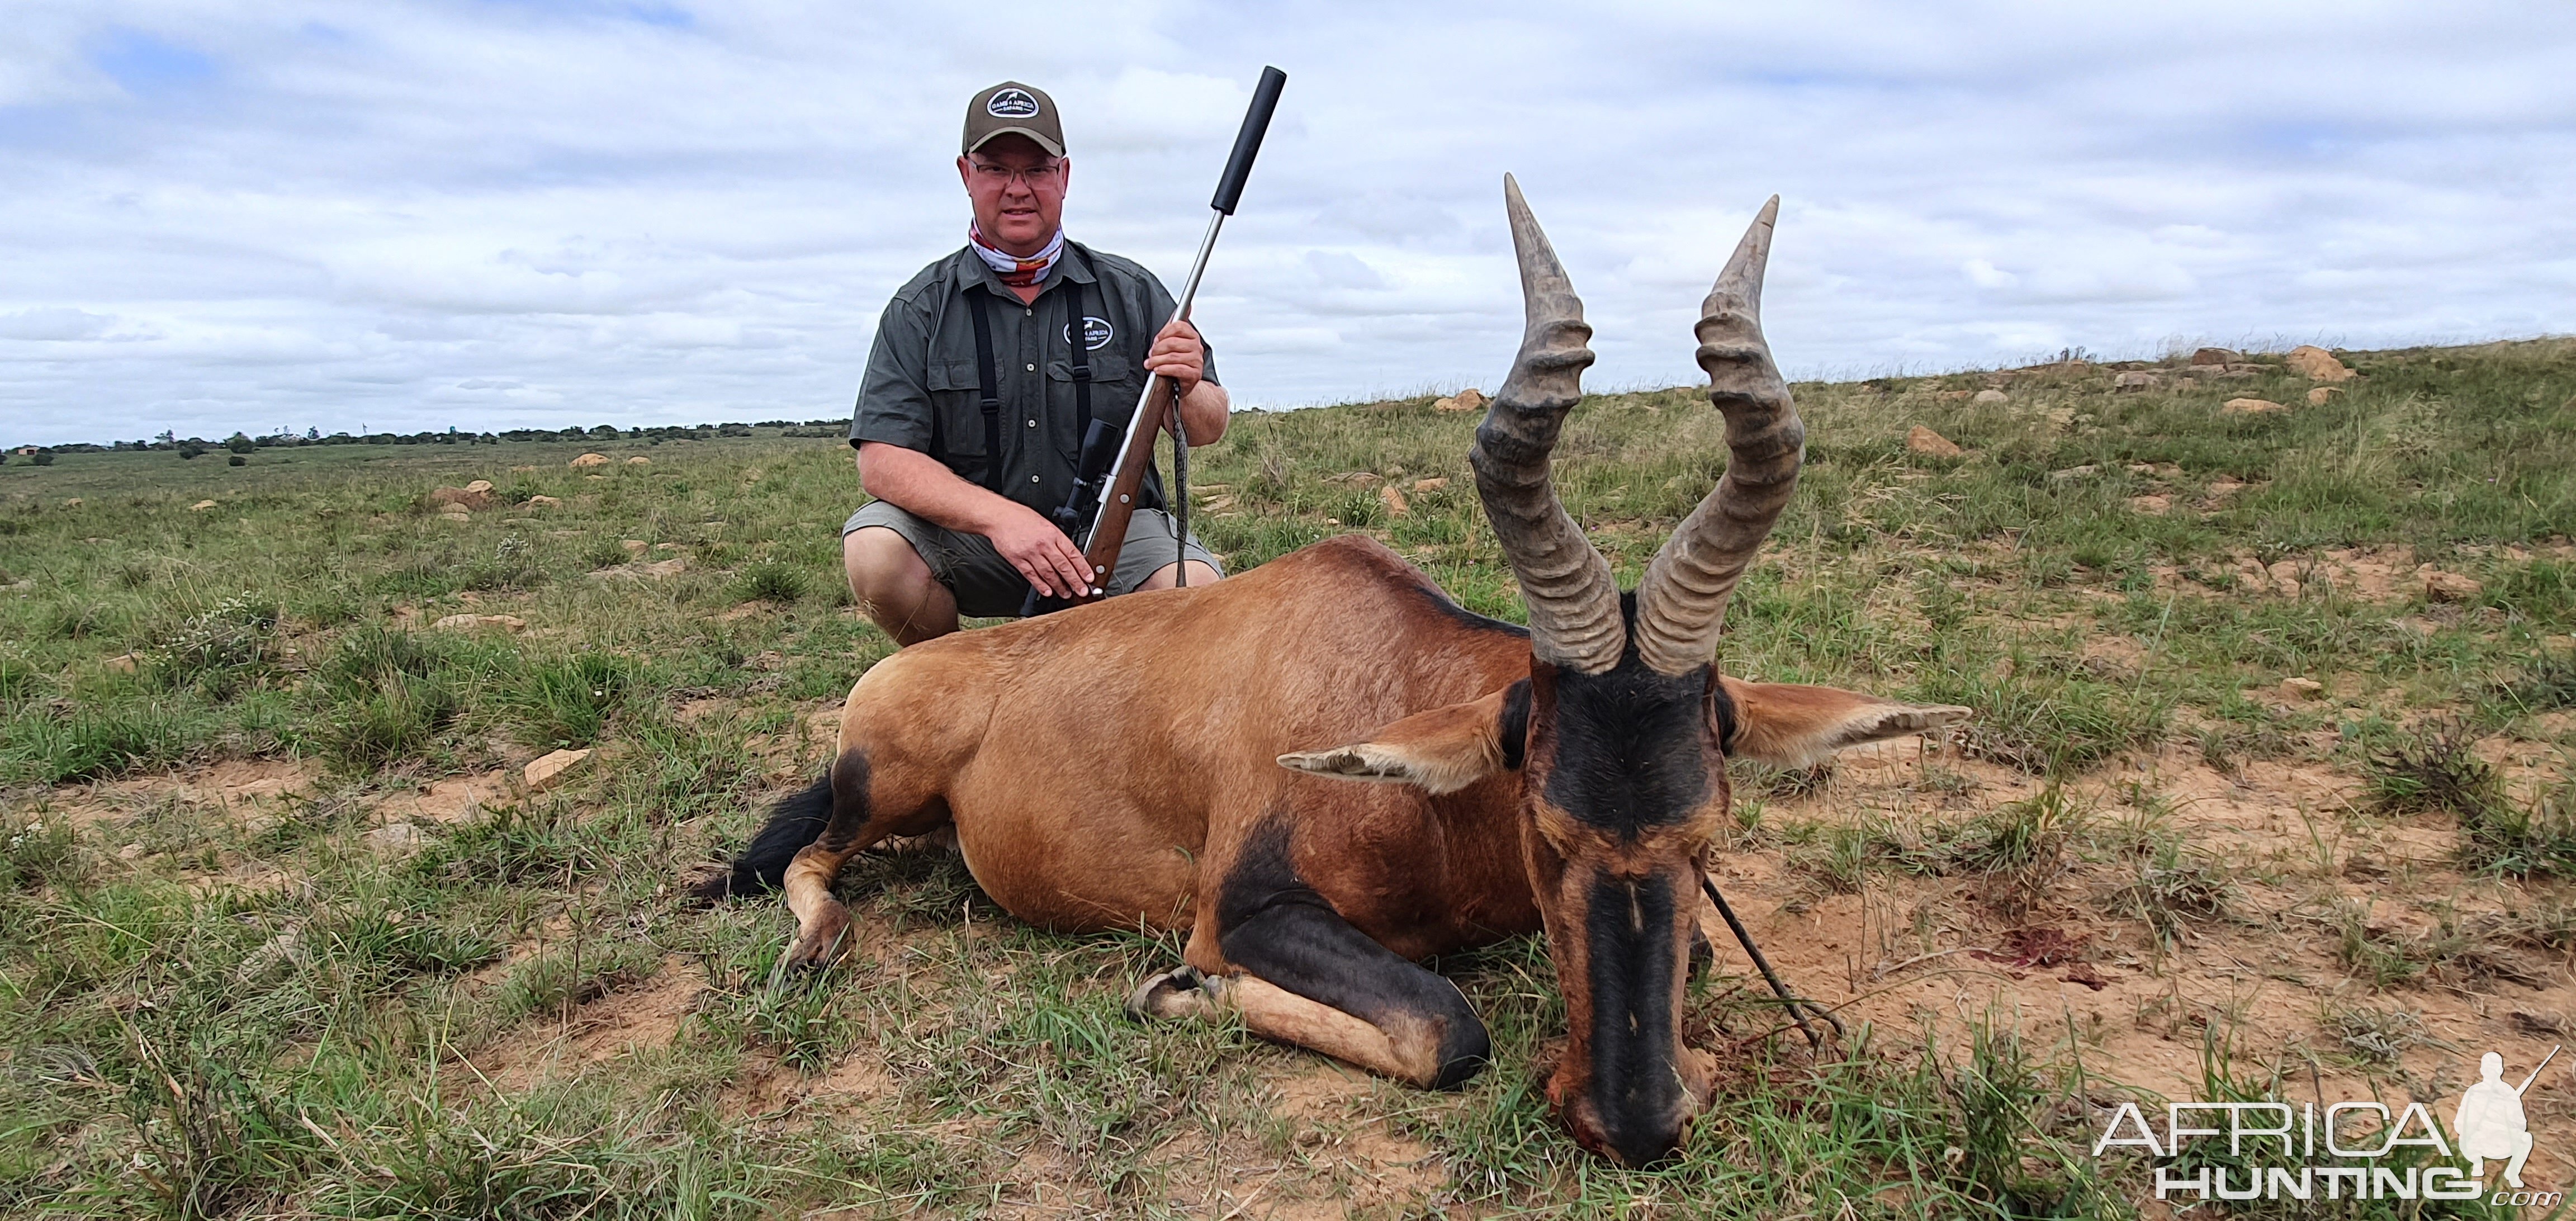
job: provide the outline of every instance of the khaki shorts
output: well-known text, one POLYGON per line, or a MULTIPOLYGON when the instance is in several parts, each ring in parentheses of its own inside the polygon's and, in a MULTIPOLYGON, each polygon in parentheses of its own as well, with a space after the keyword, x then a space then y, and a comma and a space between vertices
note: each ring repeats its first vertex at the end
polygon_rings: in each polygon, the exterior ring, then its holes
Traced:
MULTIPOLYGON (((844 524, 842 535, 870 526, 888 528, 903 538, 923 560, 936 580, 953 593, 961 615, 972 617, 1018 616, 1030 585, 984 536, 944 528, 887 502, 876 500, 858 509, 844 524)), ((1161 510, 1139 509, 1133 513, 1108 592, 1113 596, 1133 591, 1161 569, 1173 563, 1180 548, 1172 518, 1161 510)), ((1186 558, 1205 564, 1223 576, 1223 567, 1193 534, 1186 544, 1186 558)))

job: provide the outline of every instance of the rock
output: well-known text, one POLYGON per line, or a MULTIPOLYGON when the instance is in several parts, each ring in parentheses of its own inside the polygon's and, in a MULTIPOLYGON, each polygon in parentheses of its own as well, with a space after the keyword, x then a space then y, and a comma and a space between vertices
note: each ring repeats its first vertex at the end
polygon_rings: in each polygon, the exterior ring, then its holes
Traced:
POLYGON ((1342 486, 1359 487, 1370 486, 1382 481, 1382 477, 1370 471, 1347 471, 1323 478, 1323 482, 1342 486))
POLYGON ((84 502, 82 498, 75 497, 65 500, 61 506, 65 509, 76 509, 81 507, 84 502))
POLYGON ((2282 560, 2273 563, 2265 568, 2265 574, 2285 597, 2298 598, 2303 590, 2303 584, 2299 577, 2299 567, 2294 561, 2282 560))
POLYGON ((1919 455, 1948 458, 1962 457, 1965 451, 1953 442, 1927 427, 1919 424, 1910 428, 1905 441, 1908 450, 1919 455))
POLYGON ((489 508, 495 503, 489 484, 482 481, 476 481, 481 487, 440 487, 427 494, 423 502, 433 508, 445 507, 464 510, 481 511, 489 508))
POLYGON ((197 512, 209 510, 217 507, 217 502, 210 499, 197 502, 189 507, 190 511, 197 512))
POLYGON ((476 630, 486 628, 498 628, 514 634, 525 630, 527 622, 519 617, 503 614, 486 614, 460 613, 442 617, 431 624, 432 629, 463 630, 476 630))
POLYGON ((2436 602, 2465 602, 2483 594, 2483 583, 2464 575, 2433 569, 2428 565, 2418 571, 2424 579, 2427 599, 2436 602))
POLYGON ((596 453, 584 453, 571 460, 567 465, 574 469, 582 469, 598 467, 608 465, 611 461, 607 456, 596 453))
POLYGON ((2283 680, 2279 688, 2284 695, 2293 700, 2312 700, 2321 698, 2326 688, 2320 681, 2302 677, 2294 677, 2283 680))
POLYGON ((367 847, 382 855, 403 855, 416 850, 422 845, 424 836, 418 827, 408 822, 393 822, 372 830, 362 837, 367 847))
POLYGON ((526 507, 533 508, 547 508, 560 507, 561 503, 560 499, 548 495, 538 494, 530 497, 525 503, 526 507))
POLYGON ((1442 411, 1470 411, 1484 409, 1488 399, 1478 390, 1472 387, 1463 390, 1456 395, 1437 399, 1434 404, 1435 409, 1442 411))
POLYGON ((1415 480, 1411 490, 1417 494, 1439 490, 1446 487, 1450 481, 1447 477, 1428 477, 1415 480))
POLYGON ((2158 516, 2166 515, 2170 510, 2172 497, 2160 494, 2150 494, 2130 498, 2128 503, 2134 511, 2143 515, 2158 516))
POLYGON ((1400 517, 1409 516, 1409 505, 1403 493, 1391 483, 1379 486, 1379 496, 1391 516, 1400 517))
POLYGON ((633 539, 621 539, 620 546, 632 555, 639 556, 650 548, 650 544, 643 540, 633 539))
POLYGON ((2201 347, 2194 352, 2189 363, 2193 366, 2221 366, 2244 363, 2244 354, 2229 349, 2210 347, 2201 347))
POLYGON ((2316 381, 2340 383, 2358 375, 2346 366, 2330 352, 2319 347, 2304 345, 2292 350, 2284 360, 2291 370, 2316 381))
POLYGON ((2223 413, 2234 414, 2261 414, 2288 410, 2286 405, 2268 400, 2249 398, 2234 398, 2226 401, 2222 408, 2223 413))
POLYGON ((2099 468, 2097 464, 2083 464, 2054 471, 2050 475, 2052 480, 2070 480, 2082 478, 2096 473, 2099 468))
POLYGON ((2326 385, 2313 387, 2306 392, 2306 402, 2311 406, 2324 405, 2334 395, 2343 393, 2343 387, 2339 386, 2326 385))
POLYGON ((478 479, 468 483, 463 490, 469 493, 490 493, 495 489, 491 481, 478 479))
POLYGON ((1987 389, 1977 392, 1973 397, 1972 402, 1980 404, 1996 404, 2009 402, 2009 395, 1998 389, 1987 389))
POLYGON ((471 520, 471 513, 460 507, 452 507, 436 515, 443 520, 454 522, 467 522, 471 520))
POLYGON ((647 576, 664 577, 675 575, 685 570, 688 562, 685 558, 673 558, 666 560, 644 564, 640 568, 640 572, 647 576))
POLYGON ((627 459, 625 464, 630 467, 646 466, 650 465, 650 459, 642 456, 635 456, 627 459))
POLYGON ((2114 383, 2115 392, 2135 392, 2161 387, 2165 380, 2158 374, 2142 371, 2130 371, 2117 374, 2114 383))
POLYGON ((103 664, 109 670, 120 673, 131 674, 138 672, 142 658, 140 654, 129 652, 124 654, 106 659, 103 664))
POLYGON ((120 860, 133 861, 142 858, 146 853, 145 846, 138 842, 126 844, 119 849, 117 855, 120 860))
POLYGON ((557 786, 575 769, 581 766, 594 753, 590 748, 574 750, 558 750, 530 762, 523 771, 523 780, 529 793, 540 793, 557 786))

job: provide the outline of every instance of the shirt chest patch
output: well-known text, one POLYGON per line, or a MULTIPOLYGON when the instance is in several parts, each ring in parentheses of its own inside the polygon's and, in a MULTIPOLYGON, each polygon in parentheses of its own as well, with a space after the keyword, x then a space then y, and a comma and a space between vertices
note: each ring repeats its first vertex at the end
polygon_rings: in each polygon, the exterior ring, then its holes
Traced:
MULTIPOLYGON (((1111 323, 1103 318, 1086 315, 1082 320, 1084 350, 1097 350, 1106 346, 1114 339, 1114 330, 1111 323)), ((1069 346, 1072 341, 1071 326, 1068 324, 1060 328, 1060 336, 1069 346)))

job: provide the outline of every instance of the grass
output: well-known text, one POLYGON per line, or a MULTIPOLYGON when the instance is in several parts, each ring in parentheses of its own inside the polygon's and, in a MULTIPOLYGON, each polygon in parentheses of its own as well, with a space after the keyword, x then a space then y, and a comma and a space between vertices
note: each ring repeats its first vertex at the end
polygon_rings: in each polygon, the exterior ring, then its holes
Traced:
MULTIPOLYGON (((1628 1172, 1581 1155, 1549 1117, 1535 1077, 1563 1023, 1543 943, 1518 939, 1442 964, 1494 1027, 1497 1067, 1451 1096, 1350 1079, 1225 1026, 1134 1026, 1118 1012, 1128 987, 1178 955, 1173 939, 1050 936, 1009 921, 946 854, 870 856, 842 879, 870 952, 820 977, 781 974, 786 929, 774 904, 689 908, 675 879, 749 835, 765 797, 811 780, 831 731, 807 723, 893 645, 843 603, 835 529, 857 497, 840 442, 764 429, 728 440, 256 450, 241 467, 129 452, 0 467, 0 1142, 0 1216, 875 1216, 1009 1212, 1256 1215, 1284 1198, 1375 1215, 2114 1216, 2129 1212, 2135 1169, 2083 1157, 2098 1096, 2070 1045, 1999 1013, 1917 1037, 1884 1024, 1820 1059, 1775 1038, 1760 984, 1721 972, 1690 985, 1693 1039, 1723 1053, 1720 1099, 1679 1162, 1628 1172), (427 789, 571 746, 596 752, 564 787, 434 818, 409 812, 427 789), (291 774, 291 796, 230 812, 177 794, 216 766, 291 774), (428 489, 478 478, 505 491, 462 523, 417 508, 428 489), (526 628, 432 626, 456 615, 512 615, 526 628), (565 465, 587 447, 617 460, 595 474, 565 465), (366 837, 406 819, 415 842, 366 837), (1327 1103, 1287 1097, 1330 1077, 1327 1103)), ((2576 347, 2551 343, 2347 355, 2366 376, 2326 405, 2253 418, 2218 414, 2223 397, 2300 398, 2289 374, 2114 396, 2107 371, 2060 368, 1797 386, 1812 444, 1800 491, 1735 601, 1722 658, 1731 673, 1977 707, 1966 734, 1901 771, 1938 812, 1811 818, 1857 770, 1739 771, 1737 853, 1774 852, 1832 901, 1866 905, 1894 888, 1955 891, 1973 903, 1920 906, 1902 961, 1968 935, 1939 923, 2116 923, 2178 965, 2194 940, 2252 924, 2270 910, 2264 861, 2220 858, 2147 795, 2115 818, 2103 793, 2161 747, 2181 745, 2235 776, 2276 762, 2332 767, 2366 785, 2354 828, 2421 819, 2458 829, 2464 869, 2515 897, 2507 910, 2313 907, 2338 968, 2373 989, 2482 988, 2550 974, 2576 950, 2576 789, 2482 772, 2472 742, 2567 745, 2576 499, 2576 347), (2409 562, 2384 594, 2337 582, 2336 565, 2403 549, 2409 562), (2413 562, 2482 581, 2470 602, 2426 601, 2413 562), (1913 456, 1901 439, 1921 422, 1969 449, 1960 460, 1913 456), (2332 697, 2298 703, 2271 693, 2299 677, 2335 678, 2332 697), (2305 575, 2296 598, 2248 574, 2284 560, 2305 575)), ((1237 419, 1224 443, 1193 452, 1202 536, 1237 572, 1333 533, 1368 530, 1483 614, 1522 617, 1464 466, 1474 420, 1414 399, 1237 419)), ((1696 392, 1595 395, 1569 419, 1557 467, 1569 507, 1628 583, 1723 464, 1722 429, 1696 392)), ((2351 1062, 2412 1047, 2394 1019, 2350 1028, 2351 1062)))

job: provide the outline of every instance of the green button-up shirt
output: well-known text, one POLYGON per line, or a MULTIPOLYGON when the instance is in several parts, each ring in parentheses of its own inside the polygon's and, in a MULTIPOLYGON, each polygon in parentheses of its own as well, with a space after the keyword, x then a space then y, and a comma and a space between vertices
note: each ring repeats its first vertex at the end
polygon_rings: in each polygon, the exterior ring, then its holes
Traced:
MULTIPOLYGON (((1046 514, 1063 504, 1072 491, 1082 441, 1073 371, 1072 340, 1078 331, 1091 358, 1091 415, 1123 433, 1148 377, 1142 365, 1156 331, 1175 309, 1173 298, 1156 277, 1134 262, 1069 242, 1032 303, 1022 304, 970 247, 929 265, 894 295, 881 318, 854 413, 850 442, 885 442, 928 453, 967 481, 985 486, 993 464, 999 462, 1002 495, 1046 514), (991 326, 999 410, 996 455, 990 451, 980 402, 977 353, 969 293, 984 293, 991 326), (1077 299, 1082 325, 1071 325, 1077 299)), ((1148 471, 1144 505, 1165 504, 1158 474, 1148 471)), ((1203 376, 1217 381, 1212 354, 1203 376)))

